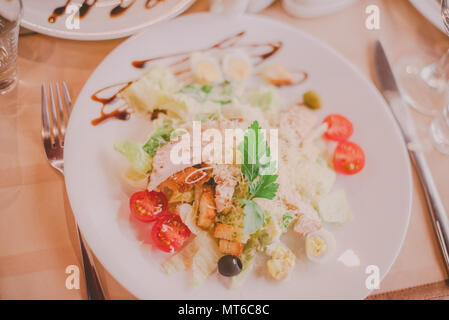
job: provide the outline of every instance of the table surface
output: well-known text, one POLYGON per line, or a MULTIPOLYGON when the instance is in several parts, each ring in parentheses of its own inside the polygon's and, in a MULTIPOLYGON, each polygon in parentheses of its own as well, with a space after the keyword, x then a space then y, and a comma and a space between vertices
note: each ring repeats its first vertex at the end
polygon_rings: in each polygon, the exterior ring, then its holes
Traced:
MULTIPOLYGON (((40 87, 43 82, 54 80, 66 80, 69 84, 72 97, 76 97, 91 73, 107 54, 124 40, 88 42, 62 40, 38 34, 21 36, 19 43, 19 56, 18 60, 20 80, 16 89, 9 95, 0 97, 0 299, 85 299, 84 287, 79 290, 68 290, 65 285, 67 275, 66 268, 71 265, 82 266, 71 209, 66 195, 63 177, 48 165, 44 154, 40 136, 41 125, 40 114, 40 87)), ((449 47, 449 39, 441 32, 421 16, 407 0, 360 0, 350 7, 340 12, 318 19, 299 19, 288 16, 283 10, 279 2, 262 12, 262 14, 300 28, 325 42, 340 52, 368 77, 372 79, 372 63, 369 53, 373 40, 381 38, 394 64, 405 56, 420 52, 427 52, 437 57, 449 47), (373 3, 381 8, 381 29, 376 31, 370 31, 365 28, 365 8, 373 3)), ((430 293, 423 294, 420 290, 405 294, 402 298, 432 298, 446 295, 446 290, 440 286, 445 276, 443 265, 431 225, 422 191, 414 174, 414 186, 412 216, 407 236, 399 256, 378 290, 373 291, 375 297, 398 298, 390 292, 405 292, 401 289, 423 285, 427 288, 439 287, 430 293)), ((427 157, 445 205, 449 209, 449 157, 440 154, 431 146, 427 128, 432 119, 413 112, 418 127, 427 157)), ((132 295, 110 276, 97 260, 107 297, 113 299, 134 299, 132 295)), ((198 0, 185 14, 208 10, 208 0, 198 0)))

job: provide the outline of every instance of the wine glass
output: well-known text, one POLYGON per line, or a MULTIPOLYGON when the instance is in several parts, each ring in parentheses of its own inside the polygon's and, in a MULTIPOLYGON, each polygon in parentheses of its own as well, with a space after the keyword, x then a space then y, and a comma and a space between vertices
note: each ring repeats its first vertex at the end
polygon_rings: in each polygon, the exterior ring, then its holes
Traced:
MULTIPOLYGON (((433 139, 436 144, 438 150, 443 153, 449 155, 449 105, 447 102, 443 107, 441 112, 437 113, 430 127, 430 132, 433 139)), ((442 0, 442 7, 441 11, 442 15, 444 28, 447 34, 449 35, 449 0, 442 0)), ((446 86, 445 90, 447 91, 447 75, 449 72, 449 66, 446 61, 441 67, 440 72, 446 74, 446 86)), ((448 60, 448 53, 442 58, 448 60)))
MULTIPOLYGON (((400 84, 403 95, 407 102, 411 106, 416 110, 426 115, 433 116, 434 119, 430 127, 430 134, 434 141, 438 150, 449 155, 449 92, 448 88, 449 80, 449 50, 437 61, 426 54, 422 54, 411 57, 403 58, 395 68, 395 72, 400 84)), ((449 35, 449 0, 441 0, 441 13, 445 32, 449 35)))

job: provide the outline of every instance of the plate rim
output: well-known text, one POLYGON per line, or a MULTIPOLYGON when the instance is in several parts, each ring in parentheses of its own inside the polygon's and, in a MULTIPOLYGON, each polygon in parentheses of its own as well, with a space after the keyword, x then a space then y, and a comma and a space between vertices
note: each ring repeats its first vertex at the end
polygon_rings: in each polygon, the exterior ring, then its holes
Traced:
MULTIPOLYGON (((405 166, 407 185, 406 193, 409 202, 405 204, 407 214, 405 223, 401 228, 401 236, 396 248, 395 248, 393 257, 391 261, 381 274, 380 283, 386 277, 395 261, 396 261, 404 243, 410 223, 413 199, 413 187, 412 168, 406 145, 401 133, 401 130, 390 108, 382 95, 372 81, 348 59, 333 47, 313 35, 291 25, 270 17, 251 14, 245 14, 241 17, 249 17, 256 20, 265 20, 278 25, 284 28, 288 28, 320 46, 338 58, 349 68, 353 71, 356 76, 370 88, 373 94, 379 98, 379 102, 386 110, 396 134, 402 141, 400 151, 405 159, 405 166)), ((107 254, 102 254, 97 245, 90 246, 92 238, 92 234, 86 234, 82 233, 93 252, 106 270, 129 292, 135 297, 139 299, 148 299, 145 295, 127 286, 123 280, 125 277, 119 274, 118 268, 112 268, 113 263, 107 254)), ((86 89, 86 87, 92 76, 108 57, 127 45, 127 42, 143 36, 147 30, 134 35, 127 39, 115 48, 101 61, 90 75, 79 94, 77 100, 74 104, 74 109, 78 103, 78 99, 86 89)), ((74 193, 76 188, 71 188, 71 179, 68 175, 65 179, 65 183, 69 201, 72 207, 76 222, 78 219, 77 210, 78 204, 73 204, 71 199, 73 199, 72 193, 74 193)), ((209 12, 199 12, 183 16, 179 19, 187 18, 192 19, 199 16, 210 16, 217 15, 209 12)), ((70 141, 72 136, 71 123, 70 118, 69 122, 66 140, 70 146, 70 141)), ((81 231, 88 229, 81 219, 79 223, 81 231)), ((363 299, 370 295, 374 289, 368 289, 365 296, 360 298, 363 299)), ((158 298, 149 298, 153 300, 158 298)))
POLYGON ((127 28, 121 28, 120 31, 100 32, 80 32, 56 30, 46 26, 34 23, 26 19, 25 14, 21 20, 20 25, 23 27, 33 31, 53 37, 72 40, 91 41, 105 40, 118 39, 133 35, 143 31, 147 28, 153 25, 174 17, 181 14, 189 8, 196 0, 180 0, 168 13, 162 16, 152 19, 145 23, 127 28))

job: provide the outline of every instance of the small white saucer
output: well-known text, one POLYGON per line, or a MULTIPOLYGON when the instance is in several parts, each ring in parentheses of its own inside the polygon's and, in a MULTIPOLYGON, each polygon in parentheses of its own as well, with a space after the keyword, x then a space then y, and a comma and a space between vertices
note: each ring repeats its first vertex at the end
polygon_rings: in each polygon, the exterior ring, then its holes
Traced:
POLYGON ((282 4, 285 11, 294 16, 302 18, 312 18, 329 14, 340 10, 350 5, 356 1, 354 0, 283 0, 282 4))

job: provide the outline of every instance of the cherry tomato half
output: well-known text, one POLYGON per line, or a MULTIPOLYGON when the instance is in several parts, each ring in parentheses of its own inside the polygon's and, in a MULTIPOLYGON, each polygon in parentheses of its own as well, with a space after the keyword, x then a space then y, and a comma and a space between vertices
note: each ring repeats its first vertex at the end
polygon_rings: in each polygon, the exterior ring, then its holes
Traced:
POLYGON ((183 223, 181 219, 178 215, 170 214, 166 214, 161 216, 156 222, 153 227, 151 233, 152 238, 156 246, 161 250, 167 252, 173 253, 177 251, 182 247, 189 237, 191 233, 188 227, 183 223))
POLYGON ((365 156, 363 151, 360 146, 352 142, 345 141, 347 142, 340 142, 336 148, 334 152, 333 159, 334 169, 339 173, 350 175, 355 174, 359 172, 364 168, 365 164, 365 156))
POLYGON ((163 214, 167 212, 168 203, 167 199, 163 193, 154 191, 148 192, 150 191, 145 190, 133 194, 130 199, 130 210, 134 217, 143 222, 150 222, 155 220, 158 216, 163 214))
POLYGON ((332 114, 328 116, 322 121, 328 124, 328 130, 323 135, 328 139, 336 141, 346 141, 353 133, 353 125, 348 119, 341 115, 336 114, 332 114))

